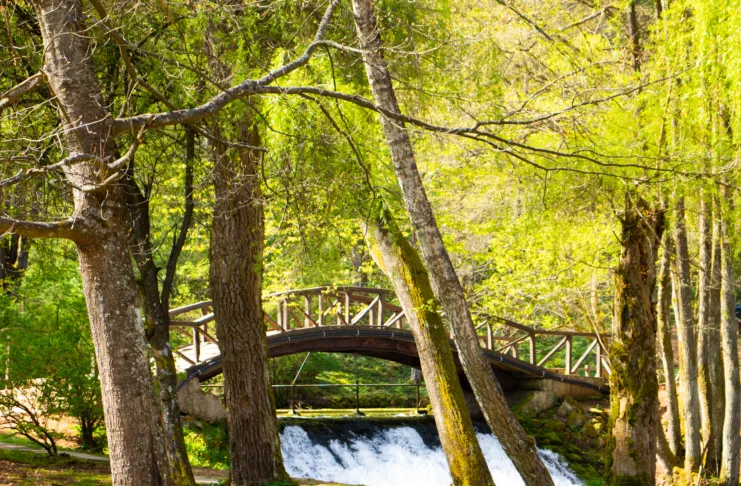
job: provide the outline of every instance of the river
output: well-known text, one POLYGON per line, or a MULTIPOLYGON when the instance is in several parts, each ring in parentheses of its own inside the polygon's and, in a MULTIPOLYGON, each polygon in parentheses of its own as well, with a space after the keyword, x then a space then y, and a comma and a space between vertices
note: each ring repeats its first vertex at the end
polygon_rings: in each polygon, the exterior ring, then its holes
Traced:
MULTIPOLYGON (((291 477, 315 479, 368 486, 449 486, 451 482, 449 471, 437 435, 434 423, 431 418, 399 418, 395 419, 291 419, 281 420, 281 443, 285 465, 291 477)), ((484 429, 486 425, 479 425, 477 434, 479 442, 495 481, 498 485, 515 486, 524 485, 513 464, 505 454, 496 437, 484 429)), ((584 485, 558 455, 550 451, 540 450, 541 454, 557 486, 584 485)))

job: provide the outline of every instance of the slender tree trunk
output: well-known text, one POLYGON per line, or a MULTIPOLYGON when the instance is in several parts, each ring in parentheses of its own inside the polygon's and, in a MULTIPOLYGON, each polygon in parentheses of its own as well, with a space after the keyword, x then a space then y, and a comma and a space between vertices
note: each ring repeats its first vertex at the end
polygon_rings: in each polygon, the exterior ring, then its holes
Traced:
POLYGON ((712 339, 711 306, 711 289, 712 255, 710 223, 711 217, 710 208, 704 196, 701 199, 701 205, 699 217, 699 234, 700 238, 698 282, 698 323, 697 346, 698 381, 702 441, 705 452, 705 469, 712 471, 717 448, 718 422, 713 422, 712 418, 713 402, 717 397, 713 395, 713 387, 711 379, 712 354, 720 354, 720 348, 710 347, 717 342, 712 339))
POLYGON ((420 363, 432 406, 440 440, 450 469, 454 485, 486 486, 494 484, 476 436, 466 405, 455 367, 453 356, 442 319, 431 303, 436 302, 427 273, 416 251, 398 229, 389 211, 384 211, 381 217, 372 218, 366 231, 366 236, 371 253, 377 248, 380 252, 380 258, 374 256, 377 262, 391 280, 413 333, 419 354, 420 363))
MULTIPOLYGON (((116 486, 167 485, 162 473, 166 465, 148 360, 146 356, 144 330, 136 308, 136 287, 127 244, 127 210, 123 193, 117 185, 96 191, 86 192, 74 189, 74 209, 89 237, 78 243, 80 266, 99 370, 110 453, 113 482, 116 486)), ((95 154, 109 161, 116 152, 112 138, 108 138, 110 115, 102 104, 100 89, 90 54, 87 29, 83 17, 83 10, 79 0, 35 0, 35 6, 45 46, 45 73, 56 100, 64 126, 67 149, 71 152, 95 154)), ((100 184, 100 177, 92 164, 84 163, 66 168, 66 177, 73 187, 100 184)))
MULTIPOLYGON (((418 171, 411 142, 403 124, 381 116, 381 122, 404 201, 435 293, 449 321, 459 353, 459 358, 487 422, 528 486, 542 485, 551 486, 553 482, 531 438, 526 434, 509 409, 500 386, 484 355, 458 278, 444 244, 418 171)), ((400 113, 390 74, 382 54, 382 43, 372 0, 352 0, 356 27, 369 82, 376 104, 389 112, 400 113)))
POLYGON ((712 442, 708 448, 706 463, 710 472, 716 474, 720 471, 720 466, 722 446, 722 434, 725 410, 724 359, 721 347, 721 305, 720 301, 721 283, 721 258, 719 209, 714 203, 714 209, 710 282, 709 296, 708 350, 708 357, 710 361, 709 372, 712 399, 711 406, 711 421, 714 432, 712 436, 712 442))
POLYGON ((701 461, 701 450, 700 419, 697 356, 697 343, 692 314, 692 298, 687 237, 685 227, 685 216, 684 197, 679 197, 676 202, 675 211, 674 238, 676 257, 676 292, 679 315, 678 342, 678 349, 680 356, 680 380, 682 384, 680 400, 683 404, 685 435, 685 471, 690 472, 698 471, 701 461))
MULTIPOLYGON (((739 469, 741 453, 740 443, 741 417, 741 385, 739 381, 738 324, 735 315, 736 302, 733 267, 733 256, 730 243, 732 229, 730 223, 730 218, 724 210, 719 213, 720 223, 721 275, 721 333, 725 375, 725 414, 722 439, 722 450, 720 474, 720 484, 727 486, 737 486, 739 482, 739 469)), ((723 196, 728 197, 727 191, 723 190, 723 196)))
POLYGON ((168 475, 171 484, 187 486, 195 483, 187 452, 180 417, 180 410, 177 398, 178 380, 170 339, 169 320, 169 297, 177 260, 183 246, 192 215, 193 207, 192 199, 194 143, 193 132, 188 129, 187 134, 185 189, 186 208, 180 231, 171 251, 162 293, 160 295, 158 275, 159 269, 155 264, 151 241, 149 202, 129 173, 125 179, 125 188, 132 230, 132 253, 140 274, 140 286, 144 302, 144 312, 151 329, 149 340, 154 357, 156 376, 159 384, 158 388, 165 449, 168 459, 168 475))
MULTIPOLYGON (((216 321, 216 328, 222 360, 228 421, 232 482, 235 486, 256 485, 287 478, 283 465, 276 418, 267 363, 267 343, 263 320, 261 287, 264 228, 259 172, 259 153, 246 149, 230 149, 217 141, 214 145, 214 171, 215 201, 211 242, 210 282, 216 321)), ((257 128, 250 120, 242 118, 234 127, 240 142, 252 146, 261 145, 257 128)))
POLYGON ((626 210, 622 219, 621 258, 615 273, 615 296, 613 334, 613 341, 610 348, 610 361, 613 367, 610 379, 611 424, 613 444, 610 452, 612 481, 616 484, 655 485, 657 447, 656 440, 658 429, 658 382, 656 374, 656 321, 655 306, 651 300, 656 282, 655 263, 656 236, 663 232, 663 213, 648 211, 645 204, 639 200, 636 207, 629 207, 633 203, 626 197, 626 210))
POLYGON ((663 250, 658 277, 657 340, 659 344, 659 354, 661 358, 665 380, 665 389, 667 397, 667 413, 668 417, 667 432, 667 439, 669 450, 676 456, 681 448, 681 426, 675 376, 675 370, 672 343, 672 326, 670 321, 671 307, 671 257, 673 253, 672 239, 669 232, 665 231, 662 237, 662 244, 663 250))

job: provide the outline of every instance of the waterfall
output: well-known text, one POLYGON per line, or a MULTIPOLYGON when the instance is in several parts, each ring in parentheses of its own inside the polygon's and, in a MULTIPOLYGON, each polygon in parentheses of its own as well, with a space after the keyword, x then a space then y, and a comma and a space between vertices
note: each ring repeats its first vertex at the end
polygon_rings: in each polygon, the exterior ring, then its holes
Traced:
MULTIPOLYGON (((298 425, 284 425, 281 434, 281 445, 286 468, 291 477, 308 478, 369 486, 450 486, 451 480, 446 461, 438 440, 436 445, 429 437, 425 440, 417 427, 406 425, 391 427, 377 426, 370 432, 358 434, 351 430, 338 436, 336 427, 332 432, 333 439, 311 428, 298 425)), ((495 436, 489 433, 477 433, 478 439, 495 482, 502 485, 524 485, 514 466, 503 450, 495 436)), ((582 481, 574 474, 557 454, 541 449, 541 454, 557 486, 583 485, 582 481)))

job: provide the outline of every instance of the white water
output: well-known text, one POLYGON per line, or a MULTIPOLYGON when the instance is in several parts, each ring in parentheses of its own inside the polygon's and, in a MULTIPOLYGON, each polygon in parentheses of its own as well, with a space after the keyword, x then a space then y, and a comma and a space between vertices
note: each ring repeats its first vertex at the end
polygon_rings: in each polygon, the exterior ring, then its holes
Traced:
MULTIPOLYGON (((281 434, 281 442, 284 461, 288 472, 292 477, 307 478, 370 486, 450 486, 451 479, 445 458, 441 448, 427 446, 418 432, 411 427, 381 429, 371 438, 359 437, 346 444, 333 439, 327 447, 312 442, 307 433, 299 426, 286 426, 281 434)), ((476 434, 494 479, 498 485, 517 486, 524 484, 511 461, 506 455, 496 438, 490 434, 476 434)), ((583 484, 557 455, 551 451, 541 450, 541 454, 557 486, 574 486, 583 484)))

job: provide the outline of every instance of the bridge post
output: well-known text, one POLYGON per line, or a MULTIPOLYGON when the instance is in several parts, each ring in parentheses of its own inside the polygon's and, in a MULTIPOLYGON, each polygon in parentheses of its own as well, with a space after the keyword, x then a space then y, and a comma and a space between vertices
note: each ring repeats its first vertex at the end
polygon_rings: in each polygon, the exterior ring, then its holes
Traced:
POLYGON ((288 304, 287 299, 283 299, 279 305, 279 310, 280 312, 283 329, 287 331, 290 329, 290 322, 288 314, 288 304))
POLYGON ((320 326, 324 326, 324 295, 320 293, 318 296, 318 312, 319 310, 318 325, 320 326))
POLYGON ((572 363, 572 336, 567 336, 566 344, 565 373, 566 375, 570 375, 572 371, 571 367, 572 363))
POLYGON ((310 327, 311 320, 310 320, 309 316, 311 315, 311 299, 310 295, 305 295, 304 298, 305 310, 304 327, 306 328, 310 327))
POLYGON ((359 382, 357 378, 356 379, 356 414, 359 415, 360 415, 359 404, 359 382))
POLYGON ((530 332, 528 337, 529 343, 529 358, 530 364, 536 364, 536 355, 535 338, 535 334, 530 332))
POLYGON ((602 362, 601 343, 598 342, 595 352, 596 362, 596 377, 601 378, 602 376, 602 362))
POLYGON ((198 326, 194 324, 193 328, 193 337, 194 355, 195 361, 197 364, 200 360, 200 337, 198 331, 198 326))
POLYGON ((384 298, 382 294, 381 293, 380 298, 378 304, 377 320, 377 324, 379 327, 383 326, 384 298))
POLYGON ((486 323, 487 331, 487 336, 486 347, 489 351, 493 349, 493 333, 492 328, 490 323, 486 323))
POLYGON ((345 323, 349 325, 351 321, 350 320, 351 295, 350 291, 345 290, 345 300, 344 317, 345 323))

